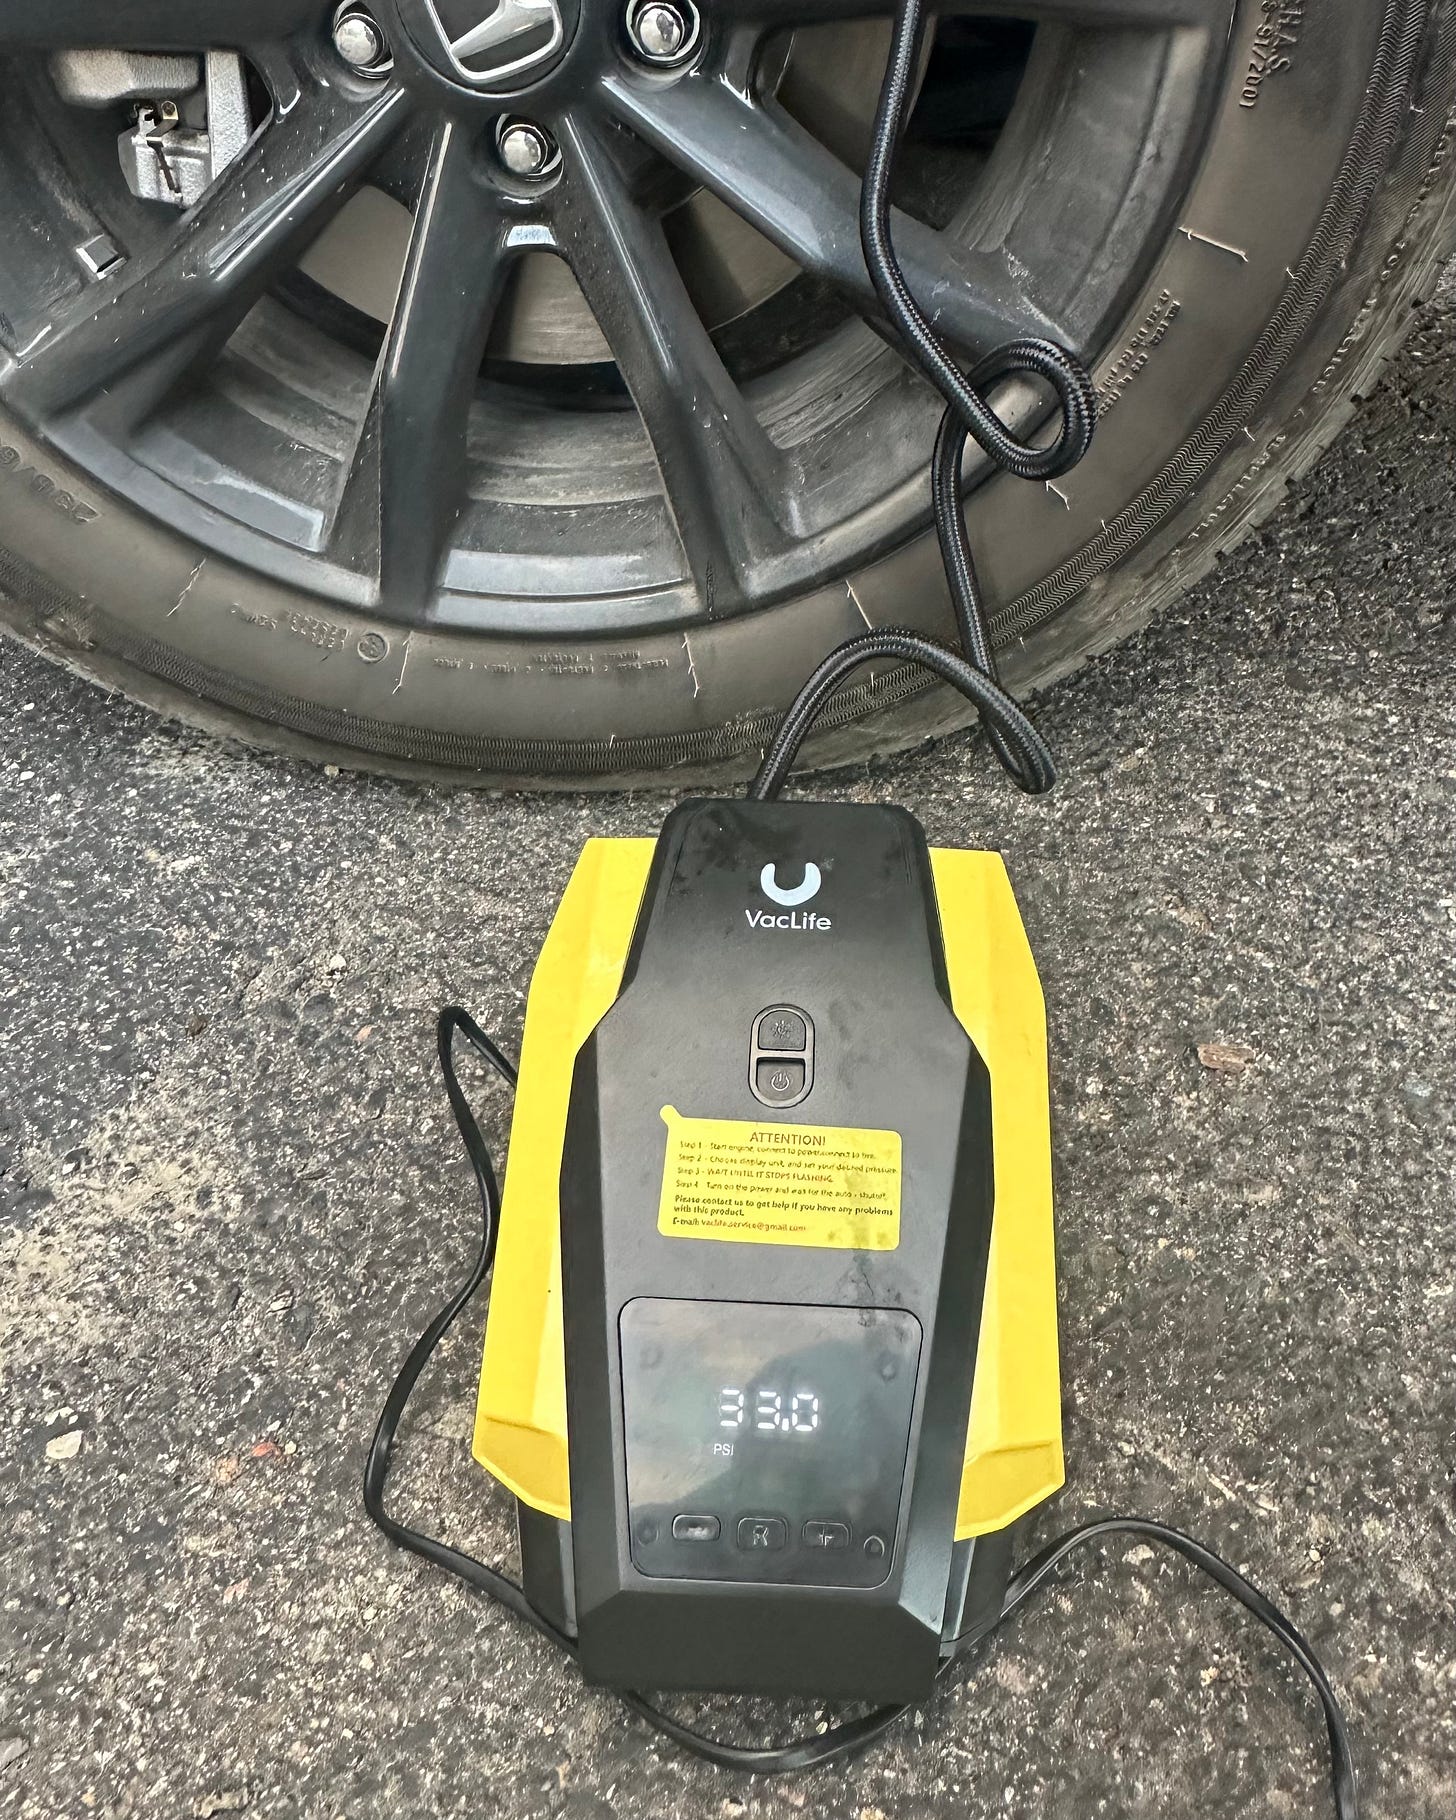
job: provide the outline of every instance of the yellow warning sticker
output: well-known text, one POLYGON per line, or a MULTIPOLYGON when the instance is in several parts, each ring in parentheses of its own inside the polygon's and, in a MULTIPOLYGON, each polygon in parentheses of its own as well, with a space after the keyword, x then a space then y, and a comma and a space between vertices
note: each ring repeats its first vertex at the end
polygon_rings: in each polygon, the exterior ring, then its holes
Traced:
POLYGON ((663 1235, 680 1238, 882 1251, 895 1249, 899 1241, 902 1166, 900 1133, 887 1130, 794 1125, 686 1117, 669 1105, 661 1112, 668 1134, 657 1227, 663 1235))

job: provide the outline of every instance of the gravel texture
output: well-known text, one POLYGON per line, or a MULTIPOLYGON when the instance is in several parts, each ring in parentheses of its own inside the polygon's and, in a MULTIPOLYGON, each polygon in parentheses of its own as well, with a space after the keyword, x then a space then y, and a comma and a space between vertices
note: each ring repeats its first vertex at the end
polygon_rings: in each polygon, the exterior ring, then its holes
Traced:
MULTIPOLYGON (((474 1243, 469 1193, 432 1066, 433 1010, 455 997, 514 1040, 533 957, 583 837, 654 831, 664 796, 491 800, 327 774, 180 733, 7 645, 0 653, 0 1209, 0 1532, 0 1815, 775 1817, 924 1820, 931 1816, 1305 1816, 1329 1811, 1318 1713, 1271 1643, 1180 1565, 1124 1545, 1084 1563, 870 1756, 796 1783, 726 1776, 682 1760, 501 1612, 384 1544, 361 1517, 362 1450, 389 1376, 474 1243)), ((1018 800, 970 741, 832 781, 835 794, 907 803, 937 840, 1005 849, 1042 964, 1051 1011, 1069 1481, 1036 1530, 1119 1507, 1160 1515, 1210 1539, 1285 1603, 1325 1655, 1351 1713, 1369 1820, 1446 1820, 1456 1809, 1456 1620, 1452 1590, 1456 1424, 1456 930, 1452 435, 1456 420, 1456 312, 1437 303, 1358 424, 1269 527, 1158 627, 1059 689, 1042 714, 1066 773, 1049 804, 1018 800)), ((468 1458, 478 1316, 444 1350, 409 1430, 399 1501, 494 1561, 512 1556, 508 1506, 468 1458)), ((748 1733, 819 1718, 711 1701, 708 1715, 748 1733)))

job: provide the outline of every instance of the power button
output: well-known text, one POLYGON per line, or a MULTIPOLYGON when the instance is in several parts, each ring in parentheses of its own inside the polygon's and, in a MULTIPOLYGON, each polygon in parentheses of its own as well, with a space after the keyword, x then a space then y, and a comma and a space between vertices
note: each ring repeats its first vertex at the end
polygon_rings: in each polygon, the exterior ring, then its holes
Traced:
POLYGON ((778 1106, 791 1105, 804 1096, 805 1080, 805 1065, 800 1059, 759 1058, 753 1083, 756 1096, 766 1104, 778 1106))

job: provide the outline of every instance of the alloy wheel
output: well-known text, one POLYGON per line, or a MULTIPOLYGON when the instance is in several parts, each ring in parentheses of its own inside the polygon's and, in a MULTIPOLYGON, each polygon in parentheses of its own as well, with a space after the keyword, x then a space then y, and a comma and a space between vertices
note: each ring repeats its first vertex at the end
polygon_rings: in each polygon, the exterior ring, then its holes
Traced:
MULTIPOLYGON (((247 566, 398 625, 610 633, 754 613, 892 547, 925 522, 923 472, 937 405, 884 344, 858 244, 856 141, 866 110, 863 51, 883 43, 885 5, 861 0, 728 0, 646 9, 591 0, 385 0, 331 7, 309 0, 59 0, 0 8, 0 50, 29 54, 30 117, 7 128, 46 183, 52 227, 77 249, 57 297, 55 257, 20 244, 0 288, 13 354, 0 369, 0 401, 104 484, 247 566), (252 110, 246 143, 189 210, 163 218, 119 189, 103 138, 77 147, 74 112, 55 91, 56 53, 118 49, 214 56, 221 45, 241 53, 252 110), (408 213, 403 272, 372 345, 360 311, 320 311, 301 266, 351 198, 368 186, 408 213), (554 262, 588 355, 546 359, 522 321, 522 278, 554 262), (769 271, 714 315, 684 220, 707 207, 735 227, 718 266, 769 271), (844 46, 859 47, 858 111, 819 117, 803 95, 833 96, 855 67, 844 46)), ((1024 0, 1015 19, 963 5, 941 12, 895 233, 910 282, 968 361, 1011 337, 1040 333, 1090 356, 1126 306, 1198 154, 1231 15, 1227 0, 1024 0), (981 60, 1012 90, 989 133, 951 74, 981 60)), ((999 402, 1017 425, 1030 426, 1046 401, 1012 384, 999 402)))

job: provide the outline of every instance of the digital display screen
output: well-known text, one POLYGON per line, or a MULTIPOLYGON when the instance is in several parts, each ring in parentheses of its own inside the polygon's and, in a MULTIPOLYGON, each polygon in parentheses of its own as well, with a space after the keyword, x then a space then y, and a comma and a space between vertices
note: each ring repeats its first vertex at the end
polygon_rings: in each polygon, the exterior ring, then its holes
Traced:
POLYGON ((821 1410, 819 1394, 804 1387, 786 1394, 782 1389, 761 1385, 750 1393, 735 1386, 723 1386, 718 1393, 718 1427, 737 1434, 750 1424, 755 1431, 785 1434, 810 1434, 819 1430, 821 1410))
POLYGON ((624 1306, 620 1319, 628 1507, 633 1561, 641 1572, 657 1576, 856 1586, 878 1586, 890 1573, 904 1479, 921 1339, 919 1323, 906 1311, 640 1298, 624 1306))

